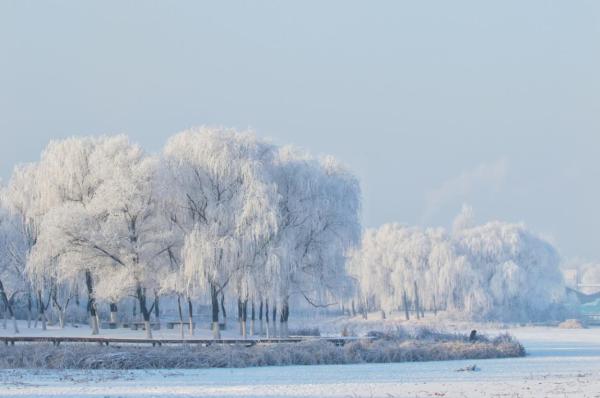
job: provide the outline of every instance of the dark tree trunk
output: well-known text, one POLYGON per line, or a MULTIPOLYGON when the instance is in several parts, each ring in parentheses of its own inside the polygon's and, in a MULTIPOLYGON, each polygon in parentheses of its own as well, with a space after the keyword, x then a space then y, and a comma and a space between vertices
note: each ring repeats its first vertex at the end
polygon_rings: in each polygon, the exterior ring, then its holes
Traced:
POLYGON ((264 331, 263 308, 264 304, 262 299, 260 300, 259 309, 259 324, 260 322, 259 331, 260 335, 263 335, 264 331))
POLYGON ((406 291, 403 291, 403 304, 405 313, 405 317, 407 321, 410 320, 409 309, 407 296, 406 291))
POLYGON ((212 283, 210 287, 211 289, 211 297, 212 319, 212 326, 213 338, 216 340, 220 339, 219 312, 219 308, 218 291, 217 287, 212 283))
POLYGON ((273 303, 272 314, 272 323, 273 333, 273 337, 276 337, 277 335, 277 308, 276 303, 273 303))
POLYGON ((183 341, 184 338, 184 330, 183 317, 183 313, 181 303, 181 295, 177 293, 178 314, 179 315, 180 329, 180 336, 183 341))
POLYGON ((280 321, 281 325, 280 328, 280 333, 281 337, 286 338, 288 337, 288 330, 289 308, 289 303, 287 299, 285 299, 282 304, 282 306, 280 312, 280 321))
POLYGON ((8 311, 9 315, 13 322, 13 329, 15 334, 19 332, 14 313, 13 309, 12 304, 8 298, 1 280, 0 281, 0 297, 2 300, 7 311, 8 311))
POLYGON ((223 316, 223 323, 225 326, 223 327, 226 327, 227 321, 227 315, 224 302, 225 302, 225 296, 223 291, 221 291, 221 299, 220 303, 221 307, 221 311, 223 316))
POLYGON ((241 298, 238 297, 237 304, 237 316, 239 328, 239 331, 240 335, 243 335, 242 322, 242 303, 241 298))
POLYGON ((92 275, 90 270, 85 270, 85 277, 86 285, 88 293, 88 300, 87 309, 89 313, 92 329, 92 334, 95 335, 99 334, 99 328, 97 315, 96 308, 93 286, 93 282, 92 275))
POLYGON ((192 301, 190 297, 187 298, 188 306, 189 326, 189 330, 190 336, 193 336, 194 334, 194 327, 193 312, 193 308, 192 301))
POLYGON ((251 312, 250 331, 250 336, 254 336, 255 332, 255 321, 256 317, 255 304, 253 299, 251 302, 251 312))
POLYGON ((46 330, 46 322, 45 307, 43 301, 42 294, 41 290, 38 290, 38 305, 39 317, 42 323, 42 330, 46 330))
POLYGON ((146 331, 146 336, 148 339, 152 339, 152 335, 150 319, 152 308, 148 309, 147 302, 146 289, 142 287, 142 286, 138 284, 136 290, 136 295, 138 299, 141 314, 143 318, 144 323, 144 327, 146 331))
POLYGON ((267 298, 265 301, 265 313, 266 329, 266 333, 267 337, 270 337, 270 333, 271 333, 269 326, 270 326, 269 317, 270 316, 269 309, 269 302, 267 298))
POLYGON ((59 317, 59 324, 61 329, 63 329, 65 325, 65 321, 66 313, 70 299, 68 297, 63 307, 59 302, 58 297, 58 290, 57 285, 53 282, 51 290, 51 295, 54 306, 58 309, 59 317))
POLYGON ((416 281, 414 281, 414 285, 415 305, 415 312, 418 320, 421 316, 420 309, 420 304, 418 292, 418 289, 416 281))
POLYGON ((27 328, 31 328, 31 322, 33 311, 33 302, 30 289, 28 287, 27 296, 27 328))
POLYGON ((241 301, 241 319, 242 333, 241 333, 244 339, 246 338, 247 334, 247 306, 248 300, 246 299, 243 301, 241 301))
POLYGON ((155 289, 154 294, 154 301, 153 305, 154 309, 154 313, 155 319, 158 324, 158 328, 160 328, 160 320, 159 297, 158 293, 155 289))

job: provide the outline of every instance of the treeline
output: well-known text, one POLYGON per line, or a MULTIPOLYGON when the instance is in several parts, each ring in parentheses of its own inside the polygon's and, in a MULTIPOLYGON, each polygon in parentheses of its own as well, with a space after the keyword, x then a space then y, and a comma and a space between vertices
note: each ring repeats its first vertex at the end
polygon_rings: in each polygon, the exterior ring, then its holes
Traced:
POLYGON ((559 267, 560 261, 559 255, 552 245, 528 231, 524 225, 499 222, 492 222, 482 225, 474 225, 471 208, 465 207, 456 219, 452 231, 447 231, 441 228, 427 228, 407 227, 396 224, 387 224, 377 229, 370 229, 365 232, 360 248, 353 251, 348 264, 349 273, 355 278, 363 308, 378 309, 386 313, 392 311, 401 311, 407 319, 411 316, 421 317, 425 310, 435 312, 443 310, 468 319, 481 320, 524 321, 545 320, 564 317, 568 299, 562 274, 559 267))
POLYGON ((119 303, 129 297, 135 297, 148 334, 151 338, 150 318, 153 311, 158 312, 159 297, 176 296, 181 320, 186 306, 191 322, 194 299, 209 302, 214 338, 220 337, 219 318, 223 316, 225 296, 235 300, 244 326, 248 312, 270 314, 280 322, 282 335, 286 334, 291 298, 299 297, 316 306, 331 302, 348 293, 352 286, 345 269, 346 252, 360 240, 360 189, 356 178, 333 158, 315 158, 295 148, 274 146, 250 133, 219 129, 199 128, 173 136, 159 155, 149 155, 125 136, 73 138, 50 142, 37 162, 16 167, 7 185, 2 188, 0 222, 0 299, 14 321, 16 304, 24 307, 31 318, 39 318, 45 326, 48 310, 55 309, 63 326, 70 305, 76 297, 87 297, 87 310, 94 333, 98 333, 98 305, 110 305, 111 320, 115 321, 119 303))

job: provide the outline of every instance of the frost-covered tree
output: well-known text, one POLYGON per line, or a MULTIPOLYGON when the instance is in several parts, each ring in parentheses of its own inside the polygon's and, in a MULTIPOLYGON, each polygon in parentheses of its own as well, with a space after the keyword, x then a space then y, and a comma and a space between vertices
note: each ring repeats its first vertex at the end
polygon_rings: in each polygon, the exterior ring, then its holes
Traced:
POLYGON ((11 215, 3 205, 0 196, 0 301, 12 320, 14 333, 19 333, 15 315, 15 302, 19 294, 26 294, 29 287, 27 278, 25 275, 25 258, 28 248, 24 233, 19 219, 11 215))
POLYGON ((318 160, 293 148, 285 147, 280 150, 274 164, 274 168, 280 200, 278 208, 278 232, 272 239, 265 270, 266 284, 274 294, 273 303, 280 302, 281 334, 286 336, 290 297, 295 294, 299 295, 314 306, 327 306, 331 300, 341 296, 341 290, 348 285, 345 270, 346 251, 358 241, 360 234, 359 212, 360 208, 360 191, 358 183, 352 174, 331 157, 318 160))
POLYGON ((376 230, 367 230, 364 235, 361 248, 353 252, 347 271, 359 281, 359 292, 365 300, 372 300, 375 306, 387 311, 408 307, 407 301, 433 309, 442 308, 454 313, 464 314, 473 319, 490 320, 529 320, 555 317, 565 298, 564 284, 559 268, 559 256, 553 247, 527 230, 523 225, 498 222, 493 222, 478 226, 472 224, 472 211, 466 207, 454 223, 453 233, 449 234, 442 229, 424 229, 393 224, 385 225, 376 230))
POLYGON ((31 196, 34 200, 27 206, 41 215, 37 228, 39 236, 28 258, 27 271, 37 287, 38 301, 41 301, 41 287, 45 286, 52 296, 52 290, 62 286, 72 286, 81 275, 85 273, 85 283, 88 293, 88 307, 93 333, 97 335, 98 329, 92 266, 83 259, 74 257, 68 245, 69 237, 61 227, 68 224, 71 229, 79 228, 83 230, 90 219, 90 204, 93 200, 97 189, 102 183, 98 162, 99 154, 98 147, 112 140, 105 137, 97 138, 87 137, 85 138, 71 138, 50 142, 43 152, 39 161, 34 166, 34 172, 30 178, 35 182, 35 194, 31 196))
POLYGON ((40 172, 56 183, 44 189, 42 199, 50 209, 44 218, 38 242, 30 258, 29 269, 34 275, 48 275, 62 282, 72 281, 83 274, 89 297, 88 302, 94 333, 98 333, 96 302, 97 298, 109 300, 113 305, 128 292, 132 292, 139 301, 148 336, 152 337, 149 325, 151 309, 147 303, 147 292, 156 290, 162 275, 160 269, 164 264, 158 259, 164 254, 171 243, 164 229, 164 220, 159 214, 154 192, 154 181, 157 162, 155 158, 147 157, 138 146, 130 144, 125 136, 108 137, 73 139, 52 143, 44 153, 39 164, 40 172))
POLYGON ((211 300, 213 331, 215 338, 220 337, 218 321, 219 308, 218 297, 236 274, 243 273, 251 266, 262 242, 270 236, 276 227, 276 191, 269 179, 267 166, 272 147, 257 139, 253 134, 224 130, 201 128, 176 135, 169 140, 163 153, 166 175, 163 189, 168 189, 172 209, 176 210, 171 217, 185 234, 183 249, 183 269, 187 280, 196 287, 209 292, 211 300))
POLYGON ((44 314, 45 306, 39 295, 43 286, 33 286, 26 274, 27 259, 37 242, 41 223, 45 212, 40 200, 40 182, 38 176, 38 167, 34 164, 25 164, 15 167, 8 184, 2 191, 3 206, 8 210, 8 223, 13 226, 12 231, 16 233, 13 242, 18 242, 9 253, 13 268, 20 270, 16 272, 26 279, 23 284, 23 289, 27 304, 28 328, 33 316, 33 301, 37 301, 38 313, 42 314, 42 324, 45 329, 44 314))
MULTIPOLYGON (((422 229, 414 227, 405 227, 398 224, 386 224, 378 229, 365 232, 360 250, 354 251, 351 260, 348 264, 348 270, 360 283, 360 292, 364 301, 376 306, 387 312, 401 308, 408 314, 409 304, 434 309, 438 306, 454 308, 463 306, 458 301, 465 295, 464 290, 470 288, 468 279, 472 273, 465 258, 457 256, 448 235, 441 229, 422 229)), ((421 315, 417 307, 417 317, 421 315)))
POLYGON ((486 292, 486 297, 475 297, 472 305, 474 313, 488 319, 517 320, 534 320, 554 317, 557 308, 565 298, 564 280, 559 268, 560 259, 555 249, 548 243, 528 231, 523 224, 492 222, 483 225, 462 230, 454 236, 458 252, 467 256, 478 278, 477 283, 486 292))
POLYGON ((98 333, 97 302, 110 303, 112 322, 117 320, 117 304, 125 297, 135 295, 150 337, 150 313, 158 307, 159 295, 177 295, 182 322, 181 298, 187 299, 190 323, 192 327, 192 297, 207 293, 211 300, 214 336, 219 337, 219 310, 225 311, 224 299, 239 302, 242 335, 249 310, 252 334, 257 311, 260 320, 278 315, 283 335, 287 334, 290 298, 297 296, 316 306, 325 306, 343 296, 349 284, 344 266, 347 250, 358 241, 360 196, 358 183, 352 174, 332 158, 316 159, 291 148, 277 148, 252 134, 220 129, 199 128, 171 137, 160 157, 148 156, 124 136, 72 138, 50 142, 37 163, 17 167, 4 193, 14 234, 8 234, 3 246, 12 248, 17 271, 8 278, 3 265, 3 292, 23 291, 30 304, 35 298, 44 326, 46 310, 51 303, 58 311, 63 326, 69 304, 81 285, 86 289, 92 334, 98 333), (24 287, 17 287, 12 275, 21 275, 24 287))

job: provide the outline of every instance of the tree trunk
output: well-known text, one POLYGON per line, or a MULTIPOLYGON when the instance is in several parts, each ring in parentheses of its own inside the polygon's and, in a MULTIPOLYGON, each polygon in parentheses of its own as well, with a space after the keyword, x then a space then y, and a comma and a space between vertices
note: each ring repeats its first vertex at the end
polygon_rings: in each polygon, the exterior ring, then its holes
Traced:
POLYGON ((255 332, 255 317, 256 317, 254 300, 252 300, 251 303, 251 312, 250 331, 250 336, 254 336, 255 332))
POLYGON ((32 311, 32 305, 33 307, 31 293, 28 288, 27 297, 27 328, 31 328, 32 311))
POLYGON ((43 331, 47 330, 46 324, 47 319, 46 318, 45 311, 45 307, 43 302, 41 290, 38 290, 39 312, 40 319, 42 323, 42 329, 43 331))
POLYGON ((193 336, 194 334, 194 327, 193 312, 193 308, 192 301, 190 297, 187 298, 188 308, 189 328, 189 332, 190 336, 193 336))
POLYGON ((54 286, 51 293, 51 294, 54 305, 58 311, 58 315, 59 327, 64 330, 65 323, 65 319, 66 313, 70 299, 69 297, 64 304, 65 305, 61 305, 58 300, 57 288, 55 284, 54 286))
POLYGON ((242 335, 243 339, 246 339, 247 335, 247 304, 248 300, 246 298, 241 304, 241 315, 242 335))
POLYGON ((410 320, 409 309, 407 296, 406 291, 403 291, 403 305, 405 313, 405 317, 407 321, 410 320))
POLYGON ((280 336, 283 338, 287 338, 289 335, 288 323, 289 315, 289 304, 287 299, 285 299, 282 304, 281 310, 280 313, 280 336))
POLYGON ((259 324, 260 322, 259 330, 261 337, 264 333, 264 329, 263 312, 263 301, 261 298, 259 308, 259 324))
POLYGON ((415 304, 415 312, 418 320, 419 318, 420 320, 420 304, 419 300, 418 289, 416 281, 414 281, 414 286, 415 304))
POLYGON ((239 329, 239 333, 242 337, 244 332, 242 325, 242 303, 241 298, 238 297, 237 306, 237 316, 239 329))
POLYGON ((356 316, 356 312, 354 299, 352 299, 351 304, 351 312, 353 317, 356 316))
POLYGON ((13 330, 16 335, 17 333, 18 335, 19 331, 17 323, 16 318, 13 314, 12 318, 13 324, 13 330))
POLYGON ((11 318, 13 322, 13 330, 15 334, 19 333, 19 331, 14 313, 12 306, 5 292, 4 287, 1 281, 0 282, 0 297, 4 303, 6 310, 11 318))
POLYGON ((153 302, 155 321, 156 319, 157 324, 157 328, 160 329, 160 319, 159 300, 159 296, 157 291, 155 289, 154 294, 154 304, 153 302))
POLYGON ((59 327, 64 330, 65 324, 66 310, 60 310, 59 308, 58 318, 59 316, 59 327))
POLYGON ((432 298, 433 300, 433 308, 434 316, 437 316, 437 308, 436 303, 435 296, 434 294, 432 298))
POLYGON ((183 341, 184 337, 184 333, 183 316, 181 302, 181 296, 179 293, 177 296, 178 311, 180 326, 179 325, 180 333, 180 337, 183 341))
POLYGON ((266 329, 266 337, 268 338, 270 337, 270 333, 269 310, 269 302, 267 298, 265 301, 265 311, 266 329))
POLYGON ((217 287, 213 284, 211 284, 211 295, 212 317, 212 329, 213 339, 217 340, 221 340, 219 321, 219 307, 218 292, 217 287))
POLYGON ((147 307, 147 301, 145 288, 143 288, 138 284, 136 289, 136 293, 139 303, 140 308, 140 312, 143 318, 144 326, 146 333, 146 339, 153 339, 150 320, 151 312, 147 307))
POLYGON ((273 330, 272 335, 273 337, 277 337, 277 308, 276 303, 273 303, 272 316, 272 326, 273 330))
POLYGON ((116 303, 115 302, 111 302, 109 305, 110 309, 110 323, 115 324, 119 323, 118 322, 118 308, 116 303))
POLYGON ((381 316, 384 321, 386 318, 386 314, 384 310, 382 308, 381 312, 381 316))
POLYGON ((3 329, 5 329, 7 328, 8 312, 7 306, 3 304, 2 307, 2 316, 3 320, 2 321, 2 325, 3 329))
POLYGON ((37 328, 37 324, 39 319, 40 319, 39 314, 39 305, 40 305, 38 300, 37 299, 37 294, 36 296, 36 311, 34 321, 34 328, 37 328))
POLYGON ((225 298, 223 290, 221 293, 221 310, 223 317, 223 321, 224 329, 226 329, 227 319, 227 315, 224 304, 225 298))
POLYGON ((92 330, 92 335, 96 335, 99 334, 99 330, 98 319, 96 309, 96 305, 94 296, 92 275, 90 271, 86 269, 85 274, 86 284, 88 292, 88 305, 87 305, 90 317, 92 330))

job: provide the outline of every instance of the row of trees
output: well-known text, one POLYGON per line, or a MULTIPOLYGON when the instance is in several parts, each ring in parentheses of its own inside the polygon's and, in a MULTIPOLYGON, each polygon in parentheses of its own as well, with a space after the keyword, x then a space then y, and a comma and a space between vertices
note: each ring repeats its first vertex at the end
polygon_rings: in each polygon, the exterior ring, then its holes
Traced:
POLYGON ((30 318, 35 304, 43 323, 49 304, 58 309, 61 325, 71 299, 83 292, 87 295, 87 307, 94 333, 98 333, 97 301, 109 303, 113 318, 122 299, 132 296, 138 301, 147 334, 151 337, 150 317, 161 295, 176 295, 178 303, 187 302, 191 318, 193 298, 209 297, 214 337, 219 338, 219 314, 225 292, 237 299, 244 318, 248 308, 268 308, 279 315, 284 335, 287 328, 290 298, 298 296, 315 305, 328 302, 344 293, 350 285, 345 272, 345 254, 360 238, 360 193, 358 181, 333 158, 316 159, 294 148, 274 146, 250 133, 201 128, 174 135, 159 155, 148 155, 124 136, 75 138, 50 142, 37 163, 18 166, 2 192, 1 231, 0 298, 14 320, 13 304, 18 300, 26 305, 30 318))
POLYGON ((0 197, 0 302, 15 322, 16 305, 45 326, 47 311, 53 307, 62 326, 70 304, 85 296, 93 333, 98 333, 98 304, 109 305, 113 323, 124 300, 134 296, 149 338, 151 313, 158 313, 159 297, 176 297, 181 321, 186 307, 192 329, 193 301, 202 300, 210 305, 213 337, 220 338, 219 322, 225 315, 224 299, 237 303, 241 332, 245 335, 246 316, 279 319, 281 335, 286 335, 291 302, 298 299, 317 307, 341 302, 362 311, 377 309, 387 312, 415 308, 418 317, 426 310, 445 310, 474 319, 529 320, 555 316, 566 298, 557 250, 521 225, 496 222, 475 226, 470 208, 463 208, 451 231, 388 224, 365 232, 360 243, 360 189, 356 178, 332 158, 317 159, 292 147, 278 147, 247 133, 202 127, 173 136, 159 155, 148 155, 124 136, 73 138, 50 142, 38 162, 17 167, 0 197))
POLYGON ((348 266, 349 273, 356 279, 362 302, 368 307, 378 308, 385 312, 404 309, 408 318, 408 308, 415 308, 418 317, 424 308, 434 311, 441 309, 461 314, 470 319, 518 321, 539 320, 560 316, 565 302, 565 286, 559 266, 559 256, 551 245, 530 232, 521 224, 493 222, 482 225, 474 225, 471 208, 465 207, 455 221, 451 233, 440 228, 426 229, 389 224, 365 232, 361 247, 353 251, 348 266))

